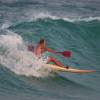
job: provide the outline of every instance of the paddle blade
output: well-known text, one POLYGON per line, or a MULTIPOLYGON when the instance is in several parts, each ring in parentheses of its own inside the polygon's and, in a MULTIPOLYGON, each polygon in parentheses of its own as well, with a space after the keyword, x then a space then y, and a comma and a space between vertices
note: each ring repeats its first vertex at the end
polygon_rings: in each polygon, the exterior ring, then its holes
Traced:
POLYGON ((65 51, 60 53, 65 57, 71 57, 71 52, 69 51, 65 51))

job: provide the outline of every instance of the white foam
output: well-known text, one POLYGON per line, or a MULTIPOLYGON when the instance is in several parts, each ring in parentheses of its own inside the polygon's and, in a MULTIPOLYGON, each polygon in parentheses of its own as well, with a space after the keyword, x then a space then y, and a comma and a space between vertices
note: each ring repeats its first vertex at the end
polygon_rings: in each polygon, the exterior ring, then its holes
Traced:
POLYGON ((38 13, 35 13, 31 14, 29 22, 30 21, 41 19, 50 18, 56 20, 54 19, 58 19, 58 17, 54 16, 51 14, 47 12, 42 12, 38 13))
POLYGON ((2 29, 6 29, 8 28, 13 24, 11 22, 7 21, 5 21, 0 28, 0 29, 4 30, 2 29))
POLYGON ((87 22, 96 20, 100 21, 100 17, 95 17, 89 16, 91 17, 84 18, 80 17, 75 19, 72 19, 72 22, 79 21, 86 21, 87 22))
POLYGON ((19 75, 31 76, 40 77, 46 77, 50 75, 51 70, 47 68, 42 64, 46 63, 42 58, 40 59, 36 59, 38 58, 34 56, 33 53, 32 53, 28 51, 27 50, 23 40, 20 35, 14 34, 13 35, 11 34, 9 35, 0 35, 0 64, 1 64, 8 68, 15 73, 19 75))
POLYGON ((19 36, 15 34, 13 35, 0 35, 0 45, 7 47, 10 49, 11 48, 17 48, 18 45, 22 45, 23 43, 22 42, 22 38, 19 36), (10 46, 10 47, 9 48, 9 46, 10 46))
POLYGON ((92 17, 92 16, 87 17, 77 16, 79 17, 75 16, 69 16, 65 15, 67 16, 62 16, 52 15, 51 13, 47 12, 41 12, 39 13, 35 13, 32 15, 31 13, 31 17, 29 21, 35 21, 33 20, 44 19, 49 18, 55 20, 59 20, 60 19, 70 22, 82 21, 86 21, 86 22, 95 20, 99 20, 100 22, 100 16, 96 17, 92 17))

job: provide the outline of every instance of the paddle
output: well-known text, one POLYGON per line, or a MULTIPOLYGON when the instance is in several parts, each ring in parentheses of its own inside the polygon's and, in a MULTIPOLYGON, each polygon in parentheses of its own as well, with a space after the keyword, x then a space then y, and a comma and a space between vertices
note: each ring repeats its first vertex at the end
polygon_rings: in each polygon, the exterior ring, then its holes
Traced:
POLYGON ((67 58, 71 57, 71 52, 69 51, 65 51, 61 52, 55 52, 58 53, 64 56, 65 57, 69 57, 67 58))
POLYGON ((46 51, 50 52, 55 54, 58 53, 64 56, 65 57, 71 57, 71 52, 69 51, 57 52, 53 50, 50 48, 46 48, 46 51))
MULTIPOLYGON (((58 53, 64 56, 65 57, 69 57, 67 58, 71 57, 71 52, 69 51, 57 52, 56 52, 50 48, 46 48, 47 51, 54 53, 58 53)), ((34 50, 34 46, 32 45, 28 45, 28 50, 33 52, 34 50)))

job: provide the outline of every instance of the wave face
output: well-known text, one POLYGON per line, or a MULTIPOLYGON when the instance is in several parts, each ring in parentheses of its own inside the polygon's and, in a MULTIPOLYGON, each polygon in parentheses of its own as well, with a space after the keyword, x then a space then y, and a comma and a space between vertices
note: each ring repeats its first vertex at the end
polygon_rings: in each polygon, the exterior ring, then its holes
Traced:
MULTIPOLYGON (((100 77, 99 67, 100 63, 100 32, 100 6, 99 8, 100 0, 74 0, 76 1, 62 0, 31 0, 1 0, 0 3, 0 100, 33 100, 31 99, 40 100, 44 99, 51 100, 99 100, 100 96, 99 97, 100 88, 99 86, 100 82, 99 76, 100 77), (71 50, 72 54, 71 58, 64 58, 64 56, 49 54, 54 57, 65 65, 72 66, 73 68, 88 69, 93 69, 98 71, 96 73, 86 74, 81 75, 81 74, 54 72, 50 69, 42 65, 46 63, 46 59, 43 58, 39 59, 32 53, 27 50, 27 45, 32 44, 36 45, 41 38, 46 40, 47 47, 49 47, 57 51, 71 50)), ((49 55, 44 54, 48 57, 49 55)))

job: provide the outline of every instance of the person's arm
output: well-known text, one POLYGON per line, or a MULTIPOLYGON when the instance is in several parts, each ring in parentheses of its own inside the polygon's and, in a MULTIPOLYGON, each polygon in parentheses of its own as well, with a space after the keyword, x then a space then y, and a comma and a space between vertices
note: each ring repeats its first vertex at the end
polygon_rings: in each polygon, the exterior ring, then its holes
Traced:
POLYGON ((56 54, 59 54, 63 55, 63 56, 68 58, 71 57, 71 52, 69 51, 58 52, 53 50, 50 48, 46 48, 46 51, 56 54))
POLYGON ((56 59, 52 57, 48 57, 48 59, 47 63, 52 62, 56 65, 57 65, 64 68, 70 68, 68 66, 64 66, 61 62, 57 61, 56 59))
POLYGON ((46 48, 46 52, 47 51, 55 54, 58 53, 50 48, 46 48))

